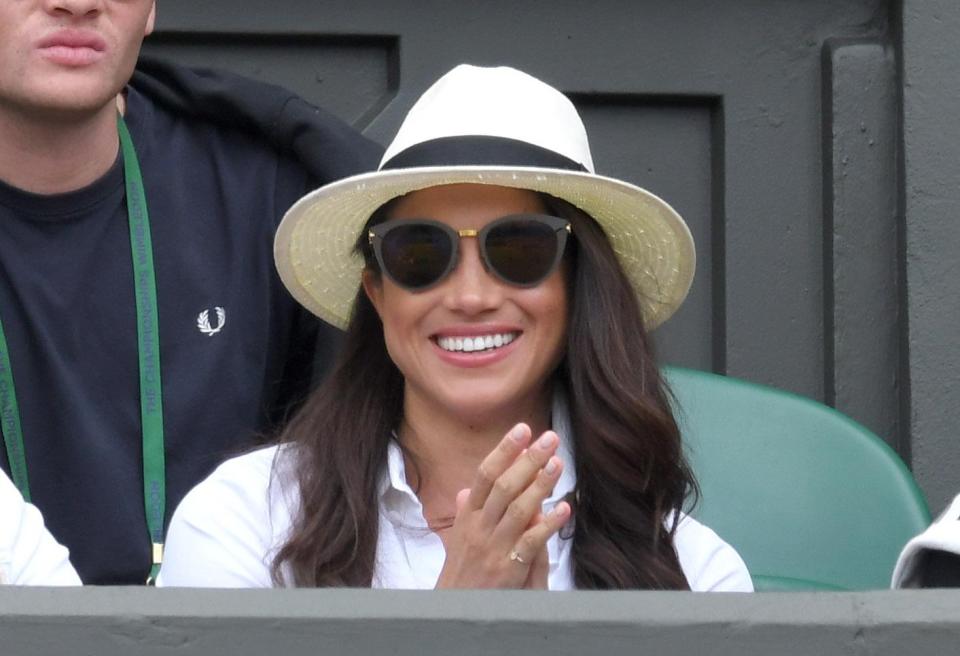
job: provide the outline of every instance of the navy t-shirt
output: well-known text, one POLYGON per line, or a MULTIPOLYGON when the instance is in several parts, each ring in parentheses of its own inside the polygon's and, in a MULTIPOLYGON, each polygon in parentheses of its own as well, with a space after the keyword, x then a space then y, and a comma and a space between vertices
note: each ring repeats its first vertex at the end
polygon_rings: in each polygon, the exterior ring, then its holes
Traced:
MULTIPOLYGON (((128 90, 127 123, 140 159, 150 219, 156 270, 166 451, 167 519, 185 493, 226 457, 243 450, 272 427, 307 392, 319 329, 321 345, 336 336, 333 330, 301 309, 283 289, 272 263, 272 241, 277 223, 287 208, 314 184, 298 164, 251 137, 198 120, 187 121, 163 110, 133 89, 128 90)), ((55 537, 70 548, 72 561, 86 584, 143 583, 150 568, 151 550, 144 513, 135 300, 121 157, 104 176, 83 190, 52 196, 37 196, 0 183, 0 314, 7 337, 21 414, 31 494, 55 537)), ((0 448, 0 464, 9 472, 6 452, 0 448)))

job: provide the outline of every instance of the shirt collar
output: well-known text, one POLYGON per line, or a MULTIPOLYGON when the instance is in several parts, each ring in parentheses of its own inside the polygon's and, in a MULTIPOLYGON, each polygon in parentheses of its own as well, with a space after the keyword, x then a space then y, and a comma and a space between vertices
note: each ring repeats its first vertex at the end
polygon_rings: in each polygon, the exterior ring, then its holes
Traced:
POLYGON ((396 492, 411 496, 416 499, 416 495, 406 480, 405 462, 402 450, 394 433, 388 443, 387 456, 387 466, 385 475, 381 478, 379 489, 381 499, 390 492, 396 492))

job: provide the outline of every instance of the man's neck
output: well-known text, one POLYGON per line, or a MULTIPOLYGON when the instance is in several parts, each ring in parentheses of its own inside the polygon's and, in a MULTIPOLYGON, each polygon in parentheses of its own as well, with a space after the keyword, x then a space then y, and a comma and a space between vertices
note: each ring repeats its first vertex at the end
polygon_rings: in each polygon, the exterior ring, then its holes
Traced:
POLYGON ((81 117, 31 116, 0 106, 0 179, 7 184, 25 191, 45 195, 63 193, 78 190, 94 182, 106 173, 116 160, 119 144, 116 126, 116 106, 112 103, 95 113, 81 117))

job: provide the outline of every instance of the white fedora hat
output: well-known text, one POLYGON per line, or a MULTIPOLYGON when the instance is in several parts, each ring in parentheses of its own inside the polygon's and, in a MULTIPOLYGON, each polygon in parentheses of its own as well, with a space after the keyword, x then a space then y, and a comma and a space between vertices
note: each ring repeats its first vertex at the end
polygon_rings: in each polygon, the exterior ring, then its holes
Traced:
POLYGON ((291 207, 278 228, 273 251, 280 277, 293 296, 315 315, 342 329, 348 325, 364 262, 353 246, 372 213, 387 201, 419 189, 447 184, 474 183, 520 188, 549 194, 567 201, 589 214, 603 228, 638 296, 647 328, 653 329, 676 311, 688 292, 695 270, 695 248, 689 229, 676 211, 654 194, 626 182, 595 174, 584 125, 572 103, 559 91, 525 73, 508 67, 488 68, 460 64, 433 84, 413 106, 386 152, 377 171, 346 178, 309 193, 291 207))

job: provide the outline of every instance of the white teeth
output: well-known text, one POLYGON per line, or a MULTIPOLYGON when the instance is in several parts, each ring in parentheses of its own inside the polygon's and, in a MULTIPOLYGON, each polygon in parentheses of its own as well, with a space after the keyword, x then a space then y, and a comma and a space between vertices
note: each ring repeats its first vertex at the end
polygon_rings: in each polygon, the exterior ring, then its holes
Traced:
POLYGON ((471 352, 480 351, 502 347, 512 342, 518 334, 515 333, 498 333, 498 334, 478 336, 474 337, 442 337, 437 339, 438 344, 443 350, 454 352, 471 352))

